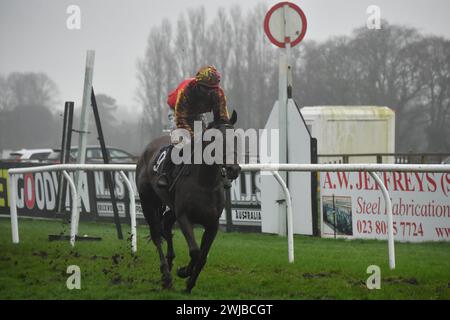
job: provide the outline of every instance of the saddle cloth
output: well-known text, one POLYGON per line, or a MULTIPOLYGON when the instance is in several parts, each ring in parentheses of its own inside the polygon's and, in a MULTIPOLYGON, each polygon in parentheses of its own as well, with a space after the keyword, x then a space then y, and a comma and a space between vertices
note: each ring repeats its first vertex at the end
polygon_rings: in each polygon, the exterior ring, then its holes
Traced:
MULTIPOLYGON (((169 144, 161 147, 154 160, 152 164, 153 170, 156 174, 158 176, 165 174, 171 189, 176 182, 179 177, 181 173, 180 170, 182 170, 184 166, 182 165, 174 165, 171 159, 171 152, 173 148, 173 144, 169 144)), ((184 168, 183 175, 189 174, 189 171, 184 168)))
POLYGON ((166 165, 167 159, 170 159, 170 153, 172 145, 166 145, 162 147, 161 147, 153 163, 153 171, 159 175, 163 173, 166 165))

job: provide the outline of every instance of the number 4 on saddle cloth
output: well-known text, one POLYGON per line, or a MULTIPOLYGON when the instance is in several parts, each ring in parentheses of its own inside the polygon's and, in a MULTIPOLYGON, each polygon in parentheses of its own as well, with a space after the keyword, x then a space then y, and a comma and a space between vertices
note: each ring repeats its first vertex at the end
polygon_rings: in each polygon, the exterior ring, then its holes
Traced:
MULTIPOLYGON (((183 164, 178 165, 174 165, 171 159, 171 154, 173 147, 173 143, 165 146, 161 147, 157 157, 155 159, 153 165, 153 171, 158 175, 157 182, 157 186, 163 188, 169 188, 169 192, 170 192, 180 176, 183 174, 188 175, 190 170, 186 170, 186 166, 183 164)), ((222 167, 222 172, 224 187, 227 189, 231 187, 231 181, 228 179, 226 169, 222 167)))

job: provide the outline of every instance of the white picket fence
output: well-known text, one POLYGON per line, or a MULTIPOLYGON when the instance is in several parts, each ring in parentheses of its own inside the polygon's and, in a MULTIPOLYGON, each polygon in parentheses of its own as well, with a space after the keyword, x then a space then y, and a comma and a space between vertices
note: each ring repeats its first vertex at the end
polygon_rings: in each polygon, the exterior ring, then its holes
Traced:
MULTIPOLYGON (((422 164, 413 165, 409 164, 243 164, 241 166, 243 171, 254 171, 271 172, 279 183, 283 190, 285 195, 287 207, 288 247, 288 258, 291 264, 294 260, 293 220, 291 196, 286 184, 277 171, 307 172, 369 172, 381 189, 386 204, 387 212, 388 239, 389 264, 391 269, 395 269, 395 254, 393 228, 392 203, 388 191, 379 177, 375 172, 450 172, 450 165, 446 164, 432 164, 428 165, 422 164)), ((8 170, 10 178, 10 208, 12 235, 12 239, 13 243, 19 243, 18 220, 16 202, 16 175, 27 173, 61 171, 64 177, 68 180, 72 194, 72 198, 77 200, 72 202, 70 243, 74 247, 79 223, 79 202, 77 192, 73 181, 68 172, 73 171, 119 171, 126 184, 129 193, 130 203, 131 233, 132 251, 137 252, 136 223, 135 192, 124 171, 136 171, 136 165, 114 164, 62 164, 60 165, 54 165, 24 168, 14 168, 8 170)))

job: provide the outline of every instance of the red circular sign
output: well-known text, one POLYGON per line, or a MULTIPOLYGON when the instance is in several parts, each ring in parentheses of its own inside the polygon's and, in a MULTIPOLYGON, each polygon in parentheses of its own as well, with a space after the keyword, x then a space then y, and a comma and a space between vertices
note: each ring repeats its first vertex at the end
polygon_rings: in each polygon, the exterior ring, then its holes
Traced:
MULTIPOLYGON (((264 20, 264 30, 270 41, 278 47, 285 48, 286 43, 290 43, 291 47, 293 47, 302 41, 306 33, 307 27, 307 22, 306 17, 303 11, 296 5, 290 2, 280 2, 272 7, 267 13, 264 20), (274 28, 271 22, 276 19, 280 20, 280 9, 287 5, 288 6, 290 17, 295 17, 297 15, 298 19, 300 23, 300 30, 293 30, 292 29, 293 33, 284 37, 284 39, 281 39, 274 34, 275 32, 274 28)), ((285 22, 291 24, 297 22, 291 18, 290 21, 285 22)), ((286 17, 286 20, 289 20, 289 17, 286 17)))

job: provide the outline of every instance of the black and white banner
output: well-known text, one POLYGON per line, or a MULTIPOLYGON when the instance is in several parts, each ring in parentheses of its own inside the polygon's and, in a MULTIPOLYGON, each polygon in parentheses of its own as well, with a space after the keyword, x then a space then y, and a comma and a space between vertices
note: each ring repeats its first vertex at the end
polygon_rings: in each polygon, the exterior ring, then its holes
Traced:
MULTIPOLYGON (((39 172, 37 173, 15 174, 16 184, 15 194, 18 214, 24 216, 47 217, 60 217, 62 213, 57 213, 58 187, 60 180, 60 172, 39 172)), ((242 173, 240 178, 234 181, 231 191, 232 199, 233 225, 261 226, 259 180, 259 174, 251 173, 242 173)), ((109 190, 106 183, 104 172, 81 172, 82 186, 79 194, 81 202, 80 220, 92 220, 111 219, 114 215, 109 190)), ((0 162, 0 214, 9 214, 9 181, 8 168, 38 166, 33 164, 21 164, 5 162, 0 162)), ((123 221, 129 221, 129 196, 127 188, 119 172, 114 172, 115 193, 119 215, 123 221)), ((135 171, 126 172, 135 193, 137 219, 144 219, 135 183, 135 171)), ((67 180, 61 180, 66 184, 63 209, 70 213, 71 195, 67 180)), ((219 222, 225 223, 225 213, 219 222)), ((74 172, 68 174, 73 178, 74 172)))

